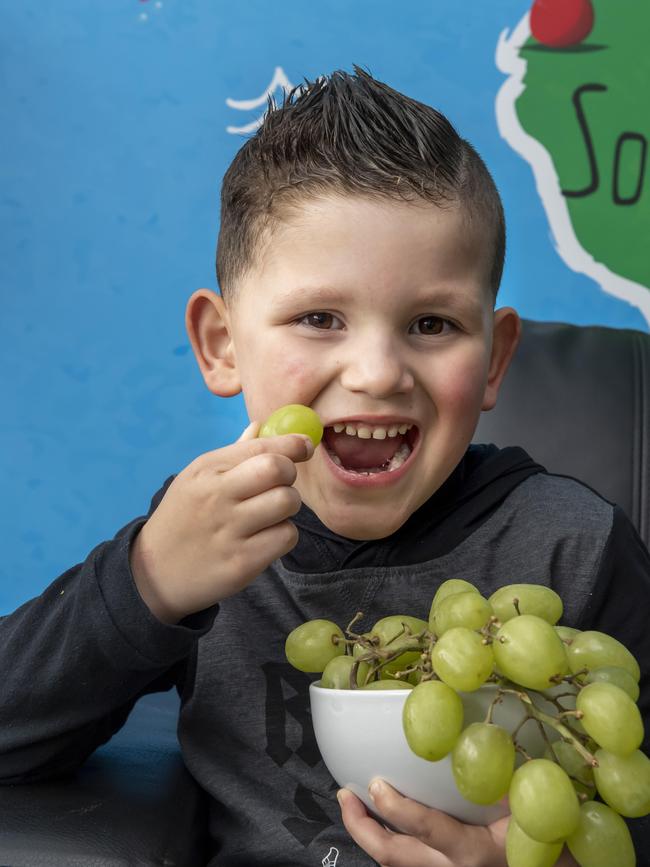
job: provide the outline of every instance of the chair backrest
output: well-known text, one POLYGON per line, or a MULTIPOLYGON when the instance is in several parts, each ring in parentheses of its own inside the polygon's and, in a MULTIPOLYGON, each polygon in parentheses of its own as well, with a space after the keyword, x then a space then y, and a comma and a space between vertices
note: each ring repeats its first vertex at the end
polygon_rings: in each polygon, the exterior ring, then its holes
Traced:
POLYGON ((575 477, 624 509, 638 530, 646 545, 650 546, 650 334, 626 329, 524 321, 522 341, 505 378, 496 408, 482 415, 474 440, 478 442, 492 442, 500 446, 520 445, 550 471, 575 477))

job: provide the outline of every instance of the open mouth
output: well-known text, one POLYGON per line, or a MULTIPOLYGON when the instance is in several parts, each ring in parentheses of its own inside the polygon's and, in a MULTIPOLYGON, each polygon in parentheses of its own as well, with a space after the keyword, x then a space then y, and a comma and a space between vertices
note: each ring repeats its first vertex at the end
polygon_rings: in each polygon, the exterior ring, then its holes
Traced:
POLYGON ((408 459, 418 438, 418 428, 414 424, 397 422, 386 425, 379 425, 360 422, 349 421, 334 424, 325 428, 322 442, 332 462, 347 472, 363 476, 367 476, 393 472, 399 469, 408 459))

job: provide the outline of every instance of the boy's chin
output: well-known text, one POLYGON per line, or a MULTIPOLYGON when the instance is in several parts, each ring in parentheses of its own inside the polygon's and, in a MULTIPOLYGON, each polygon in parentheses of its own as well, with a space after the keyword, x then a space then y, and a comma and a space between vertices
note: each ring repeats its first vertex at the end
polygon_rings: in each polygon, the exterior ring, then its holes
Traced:
MULTIPOLYGON (((325 509, 323 514, 317 511, 317 516, 332 532, 349 539, 357 541, 371 541, 386 538, 399 529, 409 516, 405 515, 400 517, 395 515, 395 513, 382 515, 377 509, 374 515, 330 514, 325 509)), ((364 510, 368 509, 367 505, 364 510)))

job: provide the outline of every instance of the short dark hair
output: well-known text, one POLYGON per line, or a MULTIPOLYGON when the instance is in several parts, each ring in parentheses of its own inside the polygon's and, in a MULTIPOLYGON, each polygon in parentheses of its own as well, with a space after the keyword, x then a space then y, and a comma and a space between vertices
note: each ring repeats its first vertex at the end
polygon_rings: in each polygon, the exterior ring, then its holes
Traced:
POLYGON ((505 222, 501 199, 489 171, 475 149, 459 135, 446 117, 435 109, 410 98, 373 78, 369 73, 355 66, 353 74, 339 70, 293 89, 278 106, 270 97, 268 110, 258 131, 241 147, 224 176, 221 197, 221 219, 216 262, 218 284, 226 301, 234 295, 236 282, 252 267, 267 233, 287 211, 313 197, 336 194, 430 202, 440 207, 459 204, 472 220, 476 218, 486 226, 493 246, 489 280, 494 299, 500 285, 505 253, 505 222))

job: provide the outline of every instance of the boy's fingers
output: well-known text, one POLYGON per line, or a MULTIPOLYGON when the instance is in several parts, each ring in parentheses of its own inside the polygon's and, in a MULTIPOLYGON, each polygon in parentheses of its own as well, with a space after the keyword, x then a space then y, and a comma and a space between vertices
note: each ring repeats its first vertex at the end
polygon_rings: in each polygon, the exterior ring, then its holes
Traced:
MULTIPOLYGON (((300 434, 288 434, 280 436, 265 438, 253 438, 241 439, 233 444, 207 453, 198 459, 211 470, 218 473, 226 472, 254 456, 269 453, 284 455, 296 463, 308 460, 313 455, 314 449, 313 443, 307 436, 300 434)), ((248 427, 244 433, 248 436, 248 427)))
MULTIPOLYGON (((478 826, 466 825, 444 812, 427 807, 402 795, 383 780, 377 779, 371 782, 369 791, 379 813, 386 818, 389 823, 399 828, 406 834, 411 835, 455 862, 462 859, 463 854, 467 852, 471 838, 481 836, 488 838, 486 831, 478 826)), ((489 841, 485 839, 479 844, 484 848, 489 841)))
POLYGON ((274 488, 292 486, 296 480, 297 472, 295 461, 286 456, 267 452, 246 459, 229 470, 227 474, 227 486, 224 490, 224 495, 232 502, 246 501, 274 488))
POLYGON ((259 574, 273 561, 283 556, 293 549, 298 541, 298 529, 291 521, 287 520, 260 531, 246 540, 247 555, 251 569, 251 578, 259 574))
POLYGON ((343 823, 353 839, 362 848, 383 867, 452 867, 452 862, 442 854, 433 850, 414 837, 390 831, 369 815, 363 803, 352 793, 342 788, 337 794, 342 813, 343 823))
POLYGON ((275 525, 296 515, 300 509, 302 502, 298 492, 293 486, 281 486, 272 488, 242 502, 236 503, 233 509, 237 513, 238 531, 244 538, 252 536, 264 529, 275 525))
POLYGON ((238 439, 237 442, 245 441, 257 438, 261 424, 257 421, 252 421, 244 430, 238 439))

